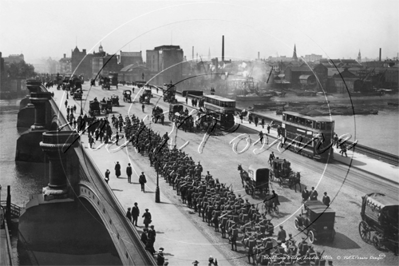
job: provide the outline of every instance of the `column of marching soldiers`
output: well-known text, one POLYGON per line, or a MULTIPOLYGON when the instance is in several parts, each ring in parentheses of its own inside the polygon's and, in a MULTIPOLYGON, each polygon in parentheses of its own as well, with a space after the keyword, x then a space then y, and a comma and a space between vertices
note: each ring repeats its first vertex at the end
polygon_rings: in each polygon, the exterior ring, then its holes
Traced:
POLYGON ((305 238, 297 245, 291 234, 286 242, 285 236, 281 239, 279 234, 277 245, 270 237, 274 234, 274 226, 264 213, 261 214, 256 206, 243 199, 240 194, 236 195, 231 188, 213 178, 209 172, 202 178, 203 168, 200 163, 196 164, 188 154, 176 148, 168 148, 169 137, 167 133, 162 136, 145 125, 144 121, 134 115, 126 116, 124 120, 122 115, 111 117, 113 125, 116 129, 116 134, 112 136, 112 130, 108 118, 100 119, 93 117, 79 117, 76 130, 80 131, 87 128, 91 148, 95 139, 106 143, 111 142, 118 144, 119 137, 118 132, 124 129, 125 141, 122 146, 132 144, 142 156, 148 155, 150 164, 181 197, 181 201, 196 212, 209 226, 213 226, 215 231, 221 233, 222 238, 227 238, 231 245, 231 249, 237 251, 237 243, 240 239, 246 250, 249 262, 258 263, 265 265, 273 262, 283 265, 287 262, 297 262, 305 264, 312 262, 322 263, 320 252, 316 252, 307 242, 305 238))

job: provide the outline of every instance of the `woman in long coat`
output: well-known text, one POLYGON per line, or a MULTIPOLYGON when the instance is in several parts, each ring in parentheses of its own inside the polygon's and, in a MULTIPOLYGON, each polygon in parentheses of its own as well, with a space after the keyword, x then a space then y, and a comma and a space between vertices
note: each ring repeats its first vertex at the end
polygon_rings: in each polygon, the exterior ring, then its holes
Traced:
POLYGON ((118 179, 121 174, 121 167, 118 161, 115 166, 115 174, 118 179))

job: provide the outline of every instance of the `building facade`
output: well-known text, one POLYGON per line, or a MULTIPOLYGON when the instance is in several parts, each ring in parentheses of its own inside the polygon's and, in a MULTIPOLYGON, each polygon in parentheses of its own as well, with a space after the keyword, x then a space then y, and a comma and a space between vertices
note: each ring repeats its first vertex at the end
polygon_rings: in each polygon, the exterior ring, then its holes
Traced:
POLYGON ((152 84, 153 83, 160 85, 171 82, 175 84, 182 80, 182 64, 184 57, 183 51, 180 46, 174 45, 165 45, 156 47, 152 50, 146 50, 146 64, 147 68, 150 72, 150 77, 148 78, 153 78, 152 84))

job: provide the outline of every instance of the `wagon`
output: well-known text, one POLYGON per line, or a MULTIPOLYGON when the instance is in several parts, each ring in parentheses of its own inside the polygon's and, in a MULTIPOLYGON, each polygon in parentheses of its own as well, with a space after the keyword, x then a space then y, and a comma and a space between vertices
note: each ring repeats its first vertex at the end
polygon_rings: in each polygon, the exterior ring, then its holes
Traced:
POLYGON ((73 99, 82 100, 82 95, 83 93, 81 89, 76 90, 73 94, 73 99))
POLYGON ((155 123, 157 123, 159 119, 163 125, 164 123, 164 118, 165 118, 163 113, 163 109, 158 106, 157 106, 153 108, 152 115, 152 121, 155 123))
POLYGON ((325 205, 321 202, 317 200, 310 200, 305 203, 300 215, 295 218, 294 224, 295 228, 302 231, 306 233, 311 243, 327 239, 331 242, 333 242, 336 233, 334 228, 335 216, 335 212, 329 207, 325 205))
POLYGON ((175 97, 176 91, 176 87, 172 84, 164 84, 163 92, 163 96, 164 102, 174 103, 178 102, 177 101, 175 97))
POLYGON ((140 97, 139 98, 139 102, 142 103, 150 104, 150 100, 152 96, 152 93, 150 88, 144 88, 142 93, 140 97))
POLYGON ((399 233, 398 226, 399 205, 397 200, 391 200, 381 193, 371 193, 362 197, 362 202, 361 213, 360 213, 362 220, 359 224, 359 233, 362 239, 367 243, 372 243, 378 250, 391 249, 396 255, 398 252, 398 237, 399 233))
POLYGON ((248 169, 248 172, 242 169, 241 165, 239 165, 238 170, 240 170, 240 174, 242 181, 242 183, 247 194, 254 196, 255 193, 266 194, 269 192, 269 170, 270 169, 259 166, 254 165, 250 165, 248 169))
POLYGON ((113 106, 119 106, 119 97, 116 95, 112 95, 111 97, 111 101, 113 106))
POLYGON ((110 79, 106 77, 103 77, 101 81, 102 89, 106 89, 110 90, 110 85, 111 87, 110 80, 110 79))
POLYGON ((291 168, 291 164, 290 162, 285 160, 286 159, 281 159, 275 158, 271 163, 272 168, 270 172, 270 176, 272 181, 279 182, 280 186, 285 186, 291 188, 297 184, 301 185, 300 184, 300 173, 298 172, 293 172, 291 168))
POLYGON ((131 96, 132 92, 129 90, 124 90, 123 93, 123 100, 124 102, 128 102, 131 103, 131 96))
POLYGON ((100 115, 100 103, 97 101, 90 101, 89 106, 89 113, 91 116, 96 115, 100 115))
POLYGON ((177 119, 175 118, 178 117, 183 113, 184 106, 181 104, 170 104, 169 107, 169 119, 172 123, 173 122, 177 119))

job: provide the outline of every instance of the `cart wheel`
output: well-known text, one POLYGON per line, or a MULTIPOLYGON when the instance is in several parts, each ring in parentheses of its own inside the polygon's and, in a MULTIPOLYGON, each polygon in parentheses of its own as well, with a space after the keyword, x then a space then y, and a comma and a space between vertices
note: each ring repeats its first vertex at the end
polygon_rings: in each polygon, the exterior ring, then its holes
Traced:
POLYGON ((368 225, 365 221, 361 221, 359 224, 359 234, 364 242, 369 243, 370 241, 370 231, 368 225))
POLYGON ((380 251, 383 250, 383 246, 381 241, 375 234, 372 240, 372 242, 375 248, 380 251))
POLYGON ((297 217, 294 222, 294 227, 298 230, 300 230, 299 221, 297 217))
POLYGON ((312 245, 315 241, 315 237, 314 234, 312 230, 309 230, 308 234, 308 238, 311 244, 312 242, 312 245))

